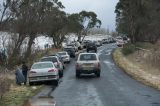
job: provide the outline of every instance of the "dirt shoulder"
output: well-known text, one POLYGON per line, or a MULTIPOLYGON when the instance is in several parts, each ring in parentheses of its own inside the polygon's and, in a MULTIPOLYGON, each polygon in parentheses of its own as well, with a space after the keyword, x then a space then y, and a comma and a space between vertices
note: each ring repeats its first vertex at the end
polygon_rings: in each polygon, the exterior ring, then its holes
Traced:
POLYGON ((119 48, 115 50, 113 54, 114 61, 115 61, 117 65, 121 68, 128 74, 137 80, 147 85, 155 88, 160 90, 160 73, 157 72, 160 72, 156 70, 158 69, 154 69, 152 68, 149 70, 153 70, 151 71, 146 71, 146 66, 138 65, 134 59, 132 59, 136 57, 132 57, 135 55, 129 56, 131 57, 126 57, 122 54, 121 49, 120 50, 119 48))

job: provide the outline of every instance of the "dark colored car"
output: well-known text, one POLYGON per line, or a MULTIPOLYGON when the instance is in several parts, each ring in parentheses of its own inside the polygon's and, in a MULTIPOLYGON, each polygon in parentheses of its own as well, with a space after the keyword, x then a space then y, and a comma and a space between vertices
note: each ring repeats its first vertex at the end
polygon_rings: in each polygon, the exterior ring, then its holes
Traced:
POLYGON ((97 47, 95 43, 93 42, 91 42, 87 44, 87 52, 94 50, 94 52, 97 52, 97 47))
POLYGON ((108 44, 109 42, 109 40, 107 39, 103 39, 102 42, 102 44, 108 44))
POLYGON ((70 47, 66 47, 62 50, 65 51, 71 56, 69 57, 73 57, 73 58, 77 55, 74 53, 76 53, 74 48, 70 47))

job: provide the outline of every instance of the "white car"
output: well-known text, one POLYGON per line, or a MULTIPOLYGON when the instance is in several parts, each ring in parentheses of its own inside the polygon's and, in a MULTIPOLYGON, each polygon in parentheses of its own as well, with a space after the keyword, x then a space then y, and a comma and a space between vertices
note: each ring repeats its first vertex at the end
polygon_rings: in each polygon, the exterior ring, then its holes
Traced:
POLYGON ((59 79, 59 72, 58 70, 53 63, 54 62, 37 62, 33 64, 29 72, 29 85, 32 85, 36 82, 52 81, 54 81, 56 85, 58 85, 59 79))
POLYGON ((76 65, 76 77, 80 77, 81 74, 90 74, 94 73, 97 77, 100 77, 101 69, 99 58, 97 54, 95 53, 80 53, 77 60, 76 65))
POLYGON ((63 77, 63 71, 64 69, 63 64, 59 59, 57 56, 47 56, 49 57, 44 57, 39 61, 43 62, 48 61, 54 62, 53 63, 55 66, 59 71, 59 76, 62 77, 63 77))
POLYGON ((61 52, 59 52, 57 53, 61 56, 64 63, 70 63, 70 56, 67 52, 63 51, 61 52))

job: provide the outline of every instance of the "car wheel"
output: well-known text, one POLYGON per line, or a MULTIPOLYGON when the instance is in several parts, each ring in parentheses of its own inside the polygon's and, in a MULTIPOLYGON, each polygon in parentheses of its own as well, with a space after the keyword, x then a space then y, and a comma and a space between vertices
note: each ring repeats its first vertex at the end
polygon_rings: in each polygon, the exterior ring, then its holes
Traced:
POLYGON ((76 78, 79 78, 80 77, 80 73, 78 72, 76 72, 76 78))
POLYGON ((33 82, 29 82, 29 84, 31 87, 34 83, 33 82))
POLYGON ((58 86, 59 84, 59 80, 55 80, 54 83, 55 86, 58 86))
POLYGON ((63 72, 62 70, 59 74, 59 77, 62 78, 63 76, 63 72))
POLYGON ((95 73, 98 78, 100 77, 100 72, 96 72, 98 73, 95 73))

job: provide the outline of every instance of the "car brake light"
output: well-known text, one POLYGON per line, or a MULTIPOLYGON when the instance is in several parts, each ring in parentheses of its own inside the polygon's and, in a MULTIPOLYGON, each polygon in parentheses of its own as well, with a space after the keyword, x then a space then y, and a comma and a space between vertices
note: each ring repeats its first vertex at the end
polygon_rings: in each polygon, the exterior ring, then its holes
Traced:
POLYGON ((98 61, 98 68, 100 68, 100 63, 98 61))
POLYGON ((100 68, 100 63, 99 62, 95 64, 96 66, 96 67, 100 68))
POLYGON ((30 73, 37 73, 34 71, 30 71, 30 73))
POLYGON ((48 72, 55 72, 57 70, 54 69, 50 69, 52 70, 48 70, 48 72))

